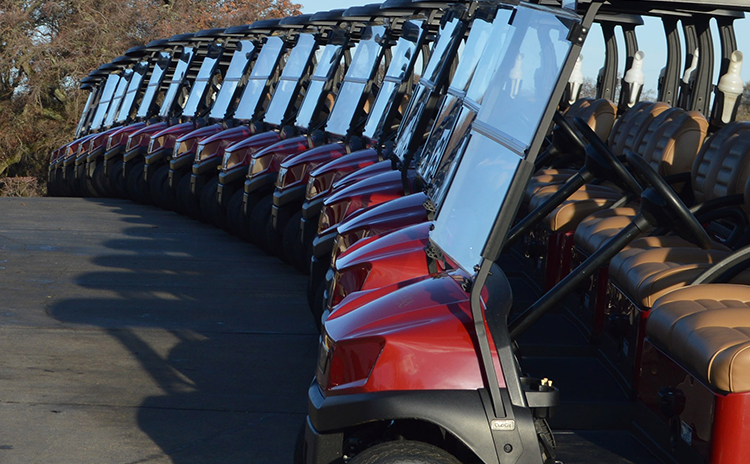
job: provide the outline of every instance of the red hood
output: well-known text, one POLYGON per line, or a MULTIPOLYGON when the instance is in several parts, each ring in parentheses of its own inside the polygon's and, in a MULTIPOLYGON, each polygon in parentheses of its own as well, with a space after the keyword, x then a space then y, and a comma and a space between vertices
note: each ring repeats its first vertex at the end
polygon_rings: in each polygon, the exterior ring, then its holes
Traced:
MULTIPOLYGON (((214 125, 205 126, 188 132, 183 135, 179 136, 176 140, 176 142, 182 142, 189 139, 196 139, 194 138, 203 139, 212 135, 225 132, 222 125, 218 124, 212 124, 214 125)), ((249 130, 246 130, 246 133, 249 134, 249 130)), ((233 129, 239 129, 238 127, 233 129)))
POLYGON ((333 184, 332 192, 337 192, 359 181, 370 178, 382 173, 394 171, 391 161, 377 161, 370 165, 357 170, 341 178, 333 184))
MULTIPOLYGON (((373 263, 378 260, 384 258, 396 257, 402 255, 410 255, 418 251, 421 255, 422 261, 425 262, 424 268, 426 268, 424 249, 429 242, 429 233, 432 223, 420 223, 387 233, 373 237, 373 239, 363 243, 358 242, 337 258, 334 270, 342 272, 349 267, 365 263, 373 263)), ((411 277, 418 277, 417 274, 411 277)))
POLYGON ((340 223, 338 230, 340 234, 348 233, 358 229, 366 228, 370 231, 369 235, 382 234, 417 223, 426 222, 428 213, 423 204, 430 198, 425 194, 420 192, 412 195, 402 196, 386 202, 368 207, 355 216, 340 223))
MULTIPOLYGON (((464 276, 456 271, 410 282, 397 284, 371 292, 367 303, 348 299, 338 307, 325 322, 325 331, 336 344, 356 345, 358 339, 381 339, 383 344, 383 349, 366 383, 352 385, 342 385, 326 392, 331 395, 388 390, 403 390, 476 389, 484 387, 475 338, 468 296, 460 284, 464 276)), ((504 387, 503 377, 499 376, 500 386, 504 387)))

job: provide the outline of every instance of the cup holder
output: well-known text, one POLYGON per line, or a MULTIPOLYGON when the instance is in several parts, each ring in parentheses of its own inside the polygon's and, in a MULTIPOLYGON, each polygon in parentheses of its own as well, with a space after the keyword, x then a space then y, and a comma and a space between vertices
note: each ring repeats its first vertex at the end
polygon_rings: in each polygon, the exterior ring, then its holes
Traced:
POLYGON ((550 409, 559 404, 560 400, 560 390, 550 384, 552 383, 546 379, 540 379, 528 377, 521 377, 520 380, 526 399, 527 404, 534 412, 535 417, 544 418, 549 417, 550 409))

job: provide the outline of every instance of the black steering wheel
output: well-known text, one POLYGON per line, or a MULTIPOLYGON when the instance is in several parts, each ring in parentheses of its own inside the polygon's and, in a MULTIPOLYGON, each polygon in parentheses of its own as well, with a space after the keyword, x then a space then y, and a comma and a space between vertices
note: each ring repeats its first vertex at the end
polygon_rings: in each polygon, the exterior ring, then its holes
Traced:
POLYGON ((610 180, 626 190, 637 195, 642 192, 641 186, 623 164, 612 152, 605 142, 601 140, 598 136, 584 120, 579 117, 575 117, 574 122, 576 127, 590 143, 586 151, 586 167, 593 173, 595 177, 610 180))
POLYGON ((566 117, 559 111, 554 112, 553 119, 560 131, 567 140, 575 145, 574 149, 572 150, 574 154, 584 153, 588 143, 579 131, 575 130, 566 117))
POLYGON ((697 219, 662 177, 640 156, 630 151, 626 156, 629 165, 633 168, 636 175, 649 187, 642 193, 641 208, 641 213, 652 225, 667 227, 674 231, 682 238, 706 250, 711 249, 711 241, 708 234, 697 219))

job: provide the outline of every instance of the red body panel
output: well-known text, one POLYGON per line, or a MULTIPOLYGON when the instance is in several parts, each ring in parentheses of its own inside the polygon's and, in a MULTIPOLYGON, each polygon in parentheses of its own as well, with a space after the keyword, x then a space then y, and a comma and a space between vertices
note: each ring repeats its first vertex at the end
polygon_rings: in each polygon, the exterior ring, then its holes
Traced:
POLYGON ((89 134, 74 141, 69 144, 65 153, 63 157, 65 159, 75 158, 78 152, 79 148, 81 144, 85 143, 98 134, 89 134))
POLYGON ((393 171, 393 166, 392 161, 375 161, 371 164, 360 169, 354 171, 342 177, 332 185, 331 194, 334 194, 353 184, 380 174, 393 171))
POLYGON ((89 139, 88 144, 86 148, 86 153, 89 153, 97 149, 105 146, 109 137, 113 134, 117 132, 122 128, 116 126, 115 128, 111 128, 103 132, 96 134, 93 138, 89 139))
POLYGON ((306 185, 309 179, 311 171, 323 163, 343 157, 346 153, 346 145, 342 143, 332 143, 313 148, 298 154, 289 156, 279 165, 290 170, 299 166, 305 165, 306 166, 302 171, 302 176, 296 177, 288 184, 285 183, 281 188, 277 186, 277 190, 282 190, 300 185, 306 185))
POLYGON ((224 135, 231 136, 230 143, 224 148, 225 152, 231 152, 233 156, 241 160, 232 167, 235 168, 238 166, 249 166, 252 155, 258 151, 277 143, 281 140, 280 134, 276 131, 270 131, 264 132, 247 137, 239 137, 239 132, 231 133, 224 131, 205 141, 206 143, 214 138, 218 139, 224 135))
POLYGON ((358 291, 374 289, 429 275, 428 261, 424 250, 429 242, 428 238, 431 223, 422 223, 380 236, 375 240, 359 242, 335 260, 334 278, 331 289, 332 303, 336 304, 348 295, 358 291))
POLYGON ((171 150, 174 148, 175 142, 178 138, 194 130, 195 126, 193 122, 185 122, 177 125, 171 126, 154 133, 151 135, 151 139, 155 139, 159 137, 164 137, 163 144, 156 148, 158 149, 166 149, 171 150))
POLYGON ((256 152, 251 157, 257 161, 263 158, 264 169, 251 175, 250 177, 278 172, 282 161, 288 157, 302 152, 311 148, 308 136, 303 135, 293 137, 279 141, 256 152))
MULTIPOLYGON (((345 349, 348 356, 358 352, 356 345, 376 341, 382 345, 382 350, 367 378, 360 381, 336 386, 325 391, 325 395, 333 395, 396 390, 475 390, 484 386, 475 339, 468 296, 459 284, 465 276, 455 272, 413 282, 397 284, 371 292, 365 304, 362 298, 347 299, 335 309, 325 322, 325 332, 334 344, 333 350, 345 349)), ((504 387, 503 377, 499 375, 500 385, 504 387)), ((357 362, 356 356, 349 361, 357 362)))
POLYGON ((379 204, 404 196, 401 173, 397 171, 391 171, 360 181, 326 198, 321 215, 326 216, 327 221, 320 222, 327 226, 319 231, 319 236, 332 232, 338 225, 358 211, 370 206, 379 204))
POLYGON ((131 150, 137 147, 147 147, 149 143, 151 135, 168 127, 167 122, 159 122, 154 124, 148 125, 131 133, 128 139, 128 144, 127 148, 131 150))
POLYGON ((116 146, 123 146, 127 143, 128 137, 132 133, 145 127, 147 125, 143 122, 137 122, 120 128, 114 132, 109 135, 108 145, 109 149, 113 148, 116 146))
MULTIPOLYGON (((193 130, 182 135, 177 138, 173 143, 189 143, 189 148, 178 155, 172 157, 194 156, 197 148, 197 142, 203 142, 216 135, 226 132, 221 124, 214 124, 193 130)), ((219 145, 220 152, 213 153, 202 159, 206 159, 215 156, 222 156, 224 148, 232 142, 232 140, 226 140, 222 139, 219 145)), ((251 132, 244 127, 240 127, 229 130, 242 129, 246 129, 242 132, 245 137, 251 132)))
MULTIPOLYGON (((373 164, 378 162, 378 155, 375 149, 370 148, 353 152, 346 156, 335 159, 320 165, 310 172, 310 177, 315 179, 317 190, 316 197, 328 194, 338 180, 353 172, 358 171, 373 164)), ((309 201, 315 198, 308 198, 309 201)))

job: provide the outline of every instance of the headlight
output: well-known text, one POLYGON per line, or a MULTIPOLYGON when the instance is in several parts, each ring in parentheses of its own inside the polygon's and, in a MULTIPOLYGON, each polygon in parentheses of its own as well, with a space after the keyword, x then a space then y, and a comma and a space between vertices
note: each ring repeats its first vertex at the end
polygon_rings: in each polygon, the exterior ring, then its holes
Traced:
POLYGON ((281 167, 277 178, 276 185, 277 188, 284 188, 302 181, 306 172, 308 164, 304 163, 291 166, 292 167, 281 167))
POLYGON ((362 290, 363 287, 370 273, 372 266, 370 263, 363 263, 353 267, 335 272, 333 281, 329 293, 328 306, 331 310, 341 302, 348 294, 362 290))
POLYGON ((137 135, 129 135, 128 138, 125 148, 126 152, 130 151, 136 147, 141 136, 137 135))
POLYGON ((217 153, 221 145, 221 140, 217 140, 212 142, 206 143, 199 143, 196 151, 195 160, 197 162, 205 160, 217 155, 217 153))
POLYGON ((190 138, 176 143, 173 152, 173 158, 176 158, 187 155, 192 151, 195 146, 195 138, 190 138))
POLYGON ((250 172, 251 176, 254 176, 261 173, 266 170, 267 170, 270 165, 272 155, 268 155, 261 157, 252 159, 251 162, 250 172))
POLYGON ((162 147, 166 138, 166 136, 160 136, 158 137, 151 137, 150 141, 149 142, 147 153, 152 153, 162 147))
POLYGON ((307 185, 306 194, 306 199, 311 200, 321 195, 329 192, 333 183, 337 178, 337 171, 329 171, 319 175, 310 177, 307 185))

